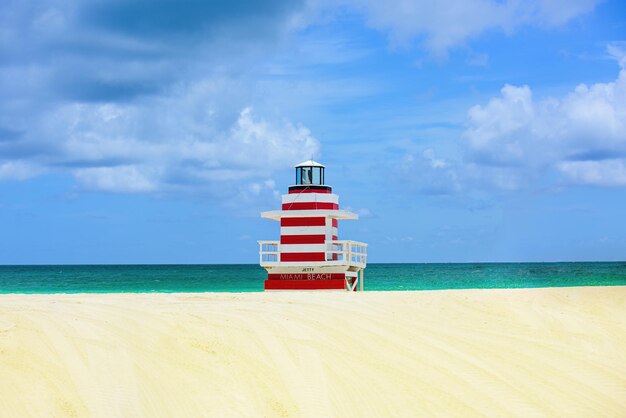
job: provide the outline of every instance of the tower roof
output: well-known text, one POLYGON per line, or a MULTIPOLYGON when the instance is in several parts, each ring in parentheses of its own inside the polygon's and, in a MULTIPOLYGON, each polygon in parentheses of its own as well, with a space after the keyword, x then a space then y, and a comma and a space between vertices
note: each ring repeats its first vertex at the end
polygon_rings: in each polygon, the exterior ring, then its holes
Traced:
POLYGON ((320 167, 325 168, 325 166, 319 163, 312 160, 308 160, 294 166, 295 168, 300 167, 320 167))

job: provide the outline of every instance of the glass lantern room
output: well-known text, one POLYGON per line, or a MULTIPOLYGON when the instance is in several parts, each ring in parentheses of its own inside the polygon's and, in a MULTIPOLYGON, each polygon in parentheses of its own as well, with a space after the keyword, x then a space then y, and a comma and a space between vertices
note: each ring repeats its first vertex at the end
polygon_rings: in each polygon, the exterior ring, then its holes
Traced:
POLYGON ((325 167, 323 165, 311 160, 304 162, 299 164, 295 166, 296 170, 296 185, 324 185, 324 171, 325 167))

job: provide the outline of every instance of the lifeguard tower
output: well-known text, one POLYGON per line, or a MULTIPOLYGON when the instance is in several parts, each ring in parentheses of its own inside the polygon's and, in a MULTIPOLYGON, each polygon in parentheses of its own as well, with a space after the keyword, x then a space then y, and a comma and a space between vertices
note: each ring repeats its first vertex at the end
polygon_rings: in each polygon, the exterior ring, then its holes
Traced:
POLYGON ((344 290, 355 291, 359 288, 363 290, 363 273, 366 266, 366 254, 367 244, 348 240, 338 240, 338 220, 357 220, 359 215, 339 209, 338 195, 332 193, 332 188, 324 184, 325 166, 314 161, 308 160, 295 166, 295 185, 289 186, 287 194, 282 195, 282 209, 260 213, 262 217, 280 222, 280 241, 258 241, 260 248, 260 265, 268 271, 268 277, 264 284, 264 290, 344 290))

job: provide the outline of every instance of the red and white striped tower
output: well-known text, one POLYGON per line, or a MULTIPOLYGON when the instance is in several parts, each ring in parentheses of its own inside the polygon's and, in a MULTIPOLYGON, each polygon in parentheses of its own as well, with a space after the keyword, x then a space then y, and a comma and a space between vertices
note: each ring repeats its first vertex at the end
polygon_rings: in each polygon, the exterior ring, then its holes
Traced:
POLYGON ((264 285, 265 290, 357 290, 357 286, 363 291, 363 271, 366 266, 366 244, 354 241, 338 240, 338 220, 358 220, 357 214, 339 209, 338 196, 332 193, 332 188, 324 183, 325 166, 311 160, 295 165, 296 173, 296 185, 289 186, 288 193, 282 196, 282 209, 261 213, 263 218, 279 221, 281 228, 280 241, 260 241, 260 263, 269 273, 264 285))

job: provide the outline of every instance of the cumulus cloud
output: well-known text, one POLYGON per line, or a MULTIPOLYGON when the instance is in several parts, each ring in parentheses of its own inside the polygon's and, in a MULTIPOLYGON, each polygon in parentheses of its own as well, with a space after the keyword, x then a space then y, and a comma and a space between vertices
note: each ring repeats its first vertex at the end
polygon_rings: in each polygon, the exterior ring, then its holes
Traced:
POLYGON ((271 52, 292 27, 293 16, 302 8, 301 2, 292 0, 248 1, 240 3, 191 1, 182 6, 173 0, 141 1, 9 1, 0 6, 0 179, 26 179, 43 173, 60 172, 72 175, 81 189, 129 193, 150 193, 200 190, 205 192, 252 196, 273 192, 266 182, 272 172, 319 154, 320 143, 307 128, 284 118, 279 109, 268 115, 251 107, 258 99, 258 90, 248 70, 258 57, 271 52))
POLYGON ((616 81, 589 85, 581 84, 561 97, 535 98, 530 86, 505 85, 498 96, 492 98, 485 104, 472 106, 468 111, 467 125, 458 144, 460 158, 439 158, 432 149, 406 153, 400 167, 406 178, 410 180, 412 174, 420 180, 411 183, 425 193, 447 194, 466 189, 483 189, 518 190, 552 182, 558 185, 584 185, 614 187, 626 187, 626 70, 622 43, 614 43, 609 46, 609 54, 620 63, 620 70, 616 81))
POLYGON ((469 122, 464 138, 469 160, 485 166, 520 167, 524 169, 545 170, 556 169, 570 181, 576 183, 603 185, 621 185, 622 167, 626 157, 626 71, 622 65, 617 79, 613 82, 578 86, 570 93, 561 98, 534 99, 530 87, 505 85, 501 91, 501 95, 492 99, 485 105, 477 105, 469 110, 469 122))
POLYGON ((266 181, 274 172, 319 154, 320 143, 307 128, 281 117, 263 118, 249 106, 239 107, 246 97, 239 97, 237 91, 241 86, 228 80, 213 80, 191 83, 167 94, 132 102, 73 102, 42 108, 34 107, 27 115, 20 109, 7 111, 0 115, 0 123, 12 123, 16 130, 3 130, 5 139, 0 141, 0 179, 24 179, 52 171, 68 173, 74 177, 81 189, 128 193, 177 192, 202 193, 231 197, 259 196, 261 191, 274 195, 266 181), (263 185, 259 190, 254 184, 263 185))
MULTIPOLYGON (((221 183, 263 179, 275 171, 315 155, 319 152, 319 141, 303 126, 294 124, 287 120, 271 121, 256 117, 251 108, 243 108, 230 127, 221 128, 214 118, 216 112, 206 108, 204 112, 191 108, 186 96, 175 99, 160 99, 148 107, 125 104, 93 104, 69 105, 44 116, 44 121, 33 135, 29 134, 22 141, 0 144, 3 154, 11 154, 11 148, 23 147, 24 143, 32 143, 22 153, 32 150, 28 158, 42 169, 67 169, 86 189, 116 192, 146 192, 176 190, 188 188, 207 189, 221 183), (41 149, 47 149, 46 154, 38 155, 41 149)), ((6 166, 12 168, 16 175, 28 172, 7 161, 6 166)))

